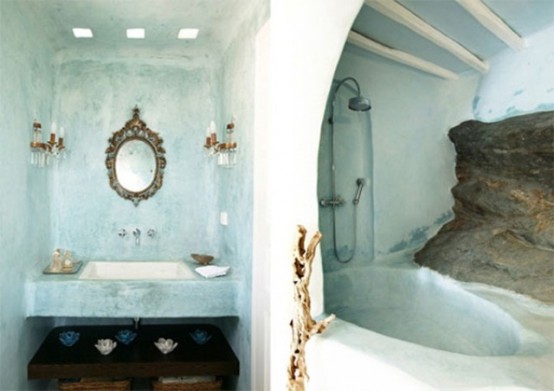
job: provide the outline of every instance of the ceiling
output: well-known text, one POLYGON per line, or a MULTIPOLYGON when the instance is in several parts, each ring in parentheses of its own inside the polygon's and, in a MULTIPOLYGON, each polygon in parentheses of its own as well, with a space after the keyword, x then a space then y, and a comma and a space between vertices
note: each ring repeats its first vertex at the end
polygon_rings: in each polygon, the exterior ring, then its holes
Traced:
MULTIPOLYGON (((222 53, 236 36, 239 26, 255 12, 266 14, 270 2, 280 0, 19 0, 32 15, 55 51, 72 51, 84 56, 98 56, 102 53, 126 54, 131 57, 143 52, 150 56, 186 58, 204 63, 222 53), (146 28, 146 40, 128 40, 125 35, 125 29, 141 27, 146 28), (179 28, 200 28, 197 40, 177 40, 179 28), (75 39, 72 34, 73 27, 87 27, 94 31, 94 39, 75 39)), ((473 68, 455 55, 380 12, 371 3, 393 3, 405 9, 458 43, 479 58, 486 61, 508 46, 477 21, 460 3, 466 0, 367 0, 353 24, 352 30, 386 47, 412 55, 458 74, 473 68)), ((481 1, 505 22, 511 29, 524 38, 554 23, 554 0, 469 0, 477 2, 481 1)))
MULTIPOLYGON (((395 0, 404 8, 467 49, 481 60, 487 60, 509 46, 487 29, 456 0, 395 0)), ((472 69, 472 67, 447 50, 435 44, 404 25, 386 16, 371 5, 372 1, 368 0, 362 8, 351 29, 383 45, 412 55, 433 63, 457 74, 472 69)), ((554 0, 482 0, 483 4, 499 17, 515 32, 523 38, 554 24, 554 0)))
POLYGON ((33 16, 44 32, 55 51, 71 50, 94 51, 129 51, 139 52, 143 50, 149 53, 155 52, 161 55, 187 57, 209 57, 225 49, 230 43, 242 22, 251 16, 254 8, 263 6, 265 0, 73 0, 18 0, 25 4, 26 8, 33 16), (197 40, 180 40, 176 38, 180 28, 198 28, 200 31, 197 40), (126 36, 126 28, 146 28, 146 39, 128 40, 126 36), (71 32, 74 27, 93 29, 94 39, 76 39, 71 32))

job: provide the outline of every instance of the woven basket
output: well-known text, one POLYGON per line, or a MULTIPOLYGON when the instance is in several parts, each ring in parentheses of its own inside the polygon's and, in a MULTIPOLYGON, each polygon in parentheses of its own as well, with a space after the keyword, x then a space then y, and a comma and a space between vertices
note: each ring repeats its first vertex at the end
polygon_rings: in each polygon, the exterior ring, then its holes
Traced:
POLYGON ((216 380, 207 382, 189 383, 162 383, 156 380, 152 380, 152 386, 154 391, 212 391, 221 390, 222 382, 221 378, 216 380))
POLYGON ((59 391, 127 391, 131 390, 131 383, 130 379, 118 379, 96 378, 83 378, 76 382, 58 381, 59 391))

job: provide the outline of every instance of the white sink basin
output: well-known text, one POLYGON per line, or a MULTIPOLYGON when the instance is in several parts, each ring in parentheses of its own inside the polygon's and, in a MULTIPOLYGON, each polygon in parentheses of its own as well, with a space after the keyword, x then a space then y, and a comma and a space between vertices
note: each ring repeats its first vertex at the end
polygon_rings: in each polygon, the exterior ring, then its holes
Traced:
POLYGON ((183 262, 175 261, 150 261, 146 262, 134 261, 93 261, 87 263, 78 279, 91 280, 173 280, 190 279, 194 278, 194 274, 183 262))

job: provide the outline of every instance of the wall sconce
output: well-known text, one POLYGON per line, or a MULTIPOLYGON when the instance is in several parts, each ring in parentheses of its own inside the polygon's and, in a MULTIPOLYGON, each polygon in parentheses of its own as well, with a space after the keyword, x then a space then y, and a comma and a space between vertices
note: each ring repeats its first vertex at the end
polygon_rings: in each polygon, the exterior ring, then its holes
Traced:
POLYGON ((60 128, 59 136, 56 141, 56 124, 52 122, 50 137, 47 142, 42 142, 42 127, 40 123, 35 120, 33 124, 33 129, 32 140, 30 144, 31 150, 31 164, 38 167, 44 167, 50 164, 51 157, 59 158, 65 156, 64 133, 64 127, 60 128))
POLYGON ((206 139, 204 147, 205 151, 211 156, 218 156, 217 164, 226 168, 230 168, 236 165, 237 142, 234 141, 233 136, 235 125, 235 120, 234 116, 230 123, 226 124, 226 134, 224 143, 217 140, 216 126, 212 120, 206 131, 206 139))

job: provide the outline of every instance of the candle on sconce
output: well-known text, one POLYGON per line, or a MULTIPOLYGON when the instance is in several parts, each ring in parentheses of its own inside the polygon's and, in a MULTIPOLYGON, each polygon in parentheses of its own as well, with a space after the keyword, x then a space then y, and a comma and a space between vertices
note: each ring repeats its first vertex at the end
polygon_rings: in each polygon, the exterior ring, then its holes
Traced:
POLYGON ((56 123, 54 122, 52 122, 51 127, 50 138, 49 143, 51 144, 55 144, 56 138, 56 123))
POLYGON ((211 144, 213 145, 217 144, 217 140, 216 127, 215 122, 212 120, 210 123, 209 129, 210 129, 211 144))
POLYGON ((60 127, 58 143, 58 149, 60 150, 64 148, 64 140, 65 130, 63 126, 61 127, 60 127))
POLYGON ((211 130, 209 125, 206 129, 206 141, 205 146, 209 148, 211 145, 211 130))

